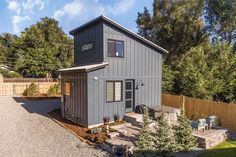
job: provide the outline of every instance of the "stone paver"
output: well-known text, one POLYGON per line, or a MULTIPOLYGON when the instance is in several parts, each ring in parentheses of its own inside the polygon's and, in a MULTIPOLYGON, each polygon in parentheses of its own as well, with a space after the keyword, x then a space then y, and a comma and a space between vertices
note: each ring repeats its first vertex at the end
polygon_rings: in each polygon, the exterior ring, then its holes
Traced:
POLYGON ((60 100, 53 100, 31 101, 27 101, 17 97, 0 96, 0 155, 2 157, 68 157, 81 156, 79 157, 88 156, 94 156, 98 157, 107 156, 109 155, 105 152, 100 150, 83 143, 71 133, 50 119, 47 115, 48 112, 54 109, 59 108, 60 100))

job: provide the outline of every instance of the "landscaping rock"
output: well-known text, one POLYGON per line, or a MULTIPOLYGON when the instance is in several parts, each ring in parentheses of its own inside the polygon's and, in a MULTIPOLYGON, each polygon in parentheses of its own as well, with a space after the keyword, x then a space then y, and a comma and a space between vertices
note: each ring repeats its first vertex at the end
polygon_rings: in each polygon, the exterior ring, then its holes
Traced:
POLYGON ((115 139, 114 138, 120 135, 119 134, 118 132, 110 132, 112 133, 108 133, 108 137, 111 139, 115 139))

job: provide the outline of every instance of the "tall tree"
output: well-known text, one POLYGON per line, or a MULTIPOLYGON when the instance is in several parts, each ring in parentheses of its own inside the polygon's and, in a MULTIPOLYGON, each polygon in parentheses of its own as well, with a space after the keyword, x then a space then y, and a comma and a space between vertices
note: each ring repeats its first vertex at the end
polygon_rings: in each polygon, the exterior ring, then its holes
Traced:
POLYGON ((212 65, 212 67, 217 67, 215 75, 216 78, 221 79, 223 83, 220 84, 224 86, 223 87, 222 90, 216 95, 214 97, 215 100, 219 100, 220 101, 236 103, 236 54, 233 50, 233 46, 232 44, 230 45, 227 43, 215 43, 217 44, 213 45, 212 51, 210 56, 210 60, 212 65))
POLYGON ((17 61, 18 57, 17 49, 16 45, 18 38, 17 36, 9 33, 4 33, 0 35, 0 58, 0 64, 4 64, 14 69, 15 69, 15 62, 17 61))
POLYGON ((178 66, 179 73, 178 78, 180 81, 180 85, 182 89, 182 94, 193 97, 197 98, 208 99, 212 100, 214 96, 218 93, 222 91, 224 85, 224 81, 220 78, 215 76, 218 72, 218 67, 219 65, 211 64, 215 61, 211 59, 211 55, 215 55, 211 53, 213 51, 211 45, 210 45, 206 43, 197 47, 195 47, 188 51, 186 55, 183 58, 179 67, 178 66))
POLYGON ((153 7, 153 12, 152 16, 146 8, 143 13, 139 13, 136 21, 138 25, 138 30, 139 34, 143 36, 161 46, 166 49, 170 52, 166 57, 166 62, 169 64, 173 64, 177 62, 191 47, 196 46, 203 42, 207 39, 207 36, 201 16, 203 15, 204 1, 202 0, 180 0, 176 1, 168 0, 154 0, 153 7))
POLYGON ((236 0, 206 0, 205 5, 205 14, 204 18, 206 22, 206 27, 211 34, 213 41, 222 41, 226 42, 230 44, 236 39, 236 0))
POLYGON ((43 18, 35 24, 30 26, 30 27, 25 29, 21 34, 19 44, 21 48, 21 56, 24 56, 18 61, 17 65, 18 69, 25 75, 30 75, 42 77, 46 76, 47 73, 54 73, 58 69, 64 67, 68 67, 72 65, 73 57, 72 53, 73 47, 73 42, 63 31, 59 26, 58 21, 51 18, 46 17, 43 18))

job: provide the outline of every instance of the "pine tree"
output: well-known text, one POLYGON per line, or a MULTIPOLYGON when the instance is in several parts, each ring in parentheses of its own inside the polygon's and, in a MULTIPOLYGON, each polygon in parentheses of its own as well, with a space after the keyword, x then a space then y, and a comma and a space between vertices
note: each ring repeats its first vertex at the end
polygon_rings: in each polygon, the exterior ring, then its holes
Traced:
POLYGON ((174 152, 176 147, 176 141, 175 143, 174 133, 171 126, 168 123, 167 116, 164 114, 162 114, 158 123, 158 126, 156 127, 155 128, 156 131, 154 137, 154 144, 155 150, 158 156, 164 156, 164 157, 169 155, 169 153, 174 152))
POLYGON ((178 146, 178 151, 189 151, 194 149, 197 145, 196 140, 197 140, 192 134, 192 130, 189 119, 187 117, 185 114, 184 109, 181 109, 181 113, 178 117, 178 124, 175 128, 176 142, 177 140, 178 146))
POLYGON ((143 116, 143 122, 139 133, 135 142, 134 143, 134 154, 137 156, 150 156, 150 152, 153 150, 152 146, 153 146, 152 142, 152 138, 151 138, 149 125, 151 122, 151 118, 150 120, 149 114, 147 111, 143 116))

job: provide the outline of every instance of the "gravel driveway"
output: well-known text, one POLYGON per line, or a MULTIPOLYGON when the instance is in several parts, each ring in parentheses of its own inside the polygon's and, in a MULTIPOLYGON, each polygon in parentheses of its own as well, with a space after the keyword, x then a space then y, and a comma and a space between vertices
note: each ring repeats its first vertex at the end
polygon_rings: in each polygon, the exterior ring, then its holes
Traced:
POLYGON ((0 96, 0 157, 32 157, 36 156, 41 157, 70 157, 75 156, 79 157, 88 156, 94 156, 98 157, 107 156, 106 152, 100 150, 92 147, 82 142, 72 134, 47 117, 48 112, 54 109, 59 108, 60 101, 58 100, 25 101, 19 97, 0 96))

